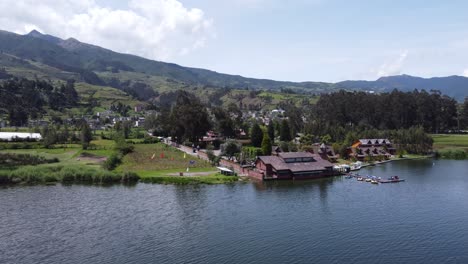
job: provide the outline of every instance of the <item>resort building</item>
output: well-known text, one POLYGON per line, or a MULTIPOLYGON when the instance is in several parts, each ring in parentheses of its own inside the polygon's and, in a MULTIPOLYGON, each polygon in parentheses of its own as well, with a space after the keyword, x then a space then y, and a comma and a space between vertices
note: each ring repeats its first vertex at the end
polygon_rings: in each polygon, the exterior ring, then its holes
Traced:
POLYGON ((319 154, 322 158, 327 160, 331 162, 336 162, 339 157, 340 156, 336 154, 333 149, 332 146, 321 143, 323 144, 313 144, 312 149, 313 147, 313 152, 319 154))
POLYGON ((320 155, 307 152, 282 152, 277 154, 277 156, 259 156, 255 163, 256 171, 261 174, 263 180, 274 179, 310 179, 330 176, 334 176, 333 164, 328 161, 321 158, 320 155))
POLYGON ((389 139, 360 139, 354 143, 349 150, 349 156, 354 157, 358 160, 363 160, 367 157, 375 158, 379 158, 379 157, 387 159, 396 153, 396 151, 389 139))

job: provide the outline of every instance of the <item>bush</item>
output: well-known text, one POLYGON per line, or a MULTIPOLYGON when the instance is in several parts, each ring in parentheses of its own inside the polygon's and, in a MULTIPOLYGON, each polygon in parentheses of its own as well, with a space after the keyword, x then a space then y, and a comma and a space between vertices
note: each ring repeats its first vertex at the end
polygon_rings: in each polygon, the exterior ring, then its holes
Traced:
POLYGON ((448 159, 463 160, 468 158, 468 154, 466 151, 458 149, 456 149, 454 150, 438 151, 435 153, 436 157, 446 159, 448 159))
POLYGON ((116 153, 114 153, 110 155, 107 160, 103 163, 103 167, 108 170, 112 170, 116 168, 119 164, 121 164, 122 159, 120 154, 116 153))
POLYGON ((0 165, 11 166, 32 165, 36 165, 48 163, 52 163, 59 162, 58 158, 47 159, 41 156, 26 154, 4 153, 0 153, 0 165))

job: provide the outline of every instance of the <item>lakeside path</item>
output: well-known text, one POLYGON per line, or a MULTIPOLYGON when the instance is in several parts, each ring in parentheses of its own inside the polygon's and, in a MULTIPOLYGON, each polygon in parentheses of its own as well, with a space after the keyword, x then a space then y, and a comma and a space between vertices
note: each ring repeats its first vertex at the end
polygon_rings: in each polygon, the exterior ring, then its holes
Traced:
MULTIPOLYGON (((201 149, 200 151, 194 153, 192 148, 190 147, 184 146, 182 145, 174 146, 172 141, 163 141, 163 143, 169 146, 177 149, 185 153, 190 156, 207 161, 209 161, 207 154, 205 149, 201 149)), ((247 170, 243 169, 240 165, 221 157, 220 161, 219 166, 228 167, 226 168, 232 167, 233 170, 240 176, 248 176, 247 170)), ((213 152, 215 156, 220 156, 221 151, 219 150, 214 150, 213 152)))
MULTIPOLYGON (((168 141, 164 140, 163 143, 169 146, 177 149, 189 155, 190 156, 199 158, 204 160, 209 161, 208 156, 207 158, 206 152, 203 151, 205 150, 201 150, 194 153, 192 148, 182 145, 174 146, 172 141, 168 141)), ((214 152, 215 155, 219 155, 219 150, 218 153, 214 152)))

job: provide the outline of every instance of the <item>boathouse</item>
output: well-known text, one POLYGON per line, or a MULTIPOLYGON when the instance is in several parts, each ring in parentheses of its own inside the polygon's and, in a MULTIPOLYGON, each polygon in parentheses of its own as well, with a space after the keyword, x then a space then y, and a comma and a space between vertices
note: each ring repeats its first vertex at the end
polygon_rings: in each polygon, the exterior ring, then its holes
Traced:
POLYGON ((330 176, 334 176, 333 164, 326 160, 321 158, 320 155, 307 152, 284 152, 276 154, 278 156, 259 156, 255 163, 256 171, 261 175, 263 180, 274 179, 310 179, 330 176))

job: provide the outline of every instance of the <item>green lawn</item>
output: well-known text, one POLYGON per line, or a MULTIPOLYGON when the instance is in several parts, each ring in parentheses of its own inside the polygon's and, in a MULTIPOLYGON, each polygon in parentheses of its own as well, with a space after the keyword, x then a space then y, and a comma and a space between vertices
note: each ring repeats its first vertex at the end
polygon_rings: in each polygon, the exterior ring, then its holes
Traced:
POLYGON ((463 135, 441 134, 435 134, 432 136, 434 140, 434 145, 433 145, 435 150, 452 149, 461 149, 468 150, 468 135, 463 135))
POLYGON ((179 150, 161 143, 155 144, 136 144, 135 147, 134 152, 126 155, 123 159, 122 165, 120 165, 116 170, 129 171, 135 171, 140 173, 146 171, 155 172, 153 171, 175 170, 179 171, 180 170, 185 171, 186 167, 195 168, 207 168, 211 167, 208 162, 189 155, 184 158, 184 154, 179 150), (193 160, 194 164, 189 164, 189 160, 193 160), (164 158, 161 158, 161 154, 163 154, 164 158))
MULTIPOLYGON (((122 163, 116 170, 114 175, 123 175, 128 172, 135 172, 140 176, 142 182, 168 184, 216 184, 236 182, 240 179, 235 176, 225 176, 220 174, 215 167, 211 166, 208 162, 188 154, 184 159, 184 153, 177 149, 161 143, 155 144, 135 144, 134 152, 127 154, 123 159, 122 163), (160 156, 164 153, 164 157, 160 156), (183 176, 179 175, 183 172, 183 176), (191 160, 195 162, 190 163, 191 160)), ((58 158, 60 162, 48 164, 43 164, 35 166, 22 166, 16 169, 33 170, 42 171, 45 176, 48 170, 55 171, 59 168, 70 168, 86 170, 94 170, 96 173, 105 175, 101 165, 103 158, 114 152, 114 141, 106 140, 96 140, 92 142, 97 148, 83 151, 79 145, 70 145, 66 148, 58 147, 51 149, 29 149, 1 150, 1 152, 16 153, 21 153, 42 156, 48 159, 58 158)), ((0 172, 6 173, 13 168, 0 168, 0 172)))
POLYGON ((95 141, 90 142, 96 146, 96 149, 82 150, 81 145, 77 144, 59 145, 55 145, 55 147, 51 149, 42 148, 36 149, 10 149, 0 150, 0 152, 7 153, 27 154, 41 156, 50 159, 57 158, 61 162, 50 164, 44 164, 38 166, 71 165, 84 165, 96 168, 100 166, 102 162, 101 158, 110 156, 114 151, 114 141, 108 140, 95 140, 95 141))

